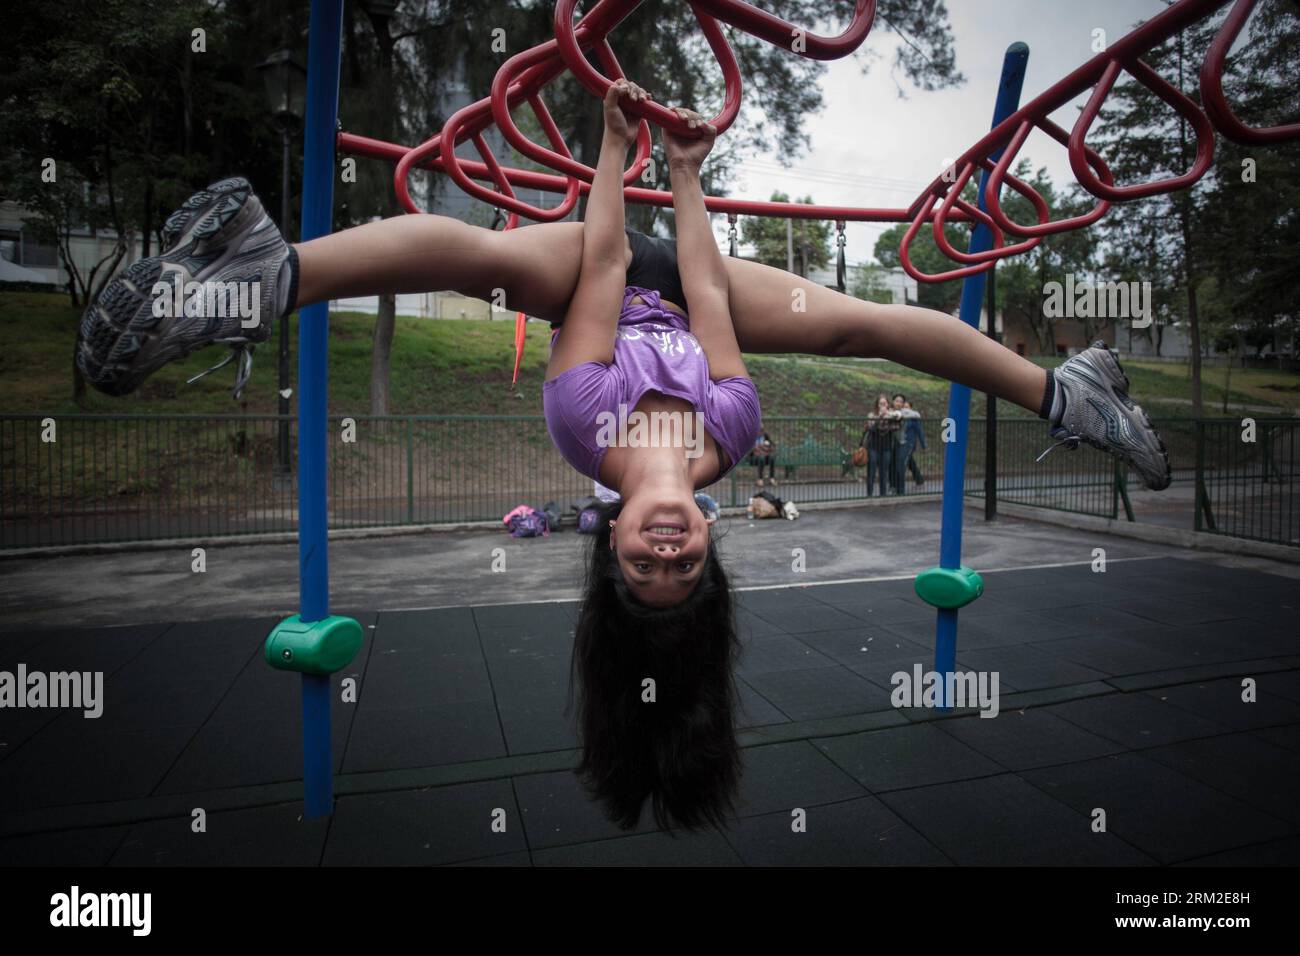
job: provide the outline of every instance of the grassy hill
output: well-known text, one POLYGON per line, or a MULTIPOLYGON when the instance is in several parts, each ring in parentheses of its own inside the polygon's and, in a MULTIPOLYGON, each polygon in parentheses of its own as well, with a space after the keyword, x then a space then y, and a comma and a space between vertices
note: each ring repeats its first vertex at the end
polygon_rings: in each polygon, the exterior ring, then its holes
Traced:
MULTIPOLYGON (((392 355, 392 410, 394 414, 538 414, 550 331, 545 323, 531 322, 518 384, 512 389, 513 321, 433 320, 399 317, 392 355)), ((926 415, 941 415, 946 407, 948 383, 889 362, 797 356, 746 356, 767 415, 854 416, 865 414, 876 392, 905 392, 926 415)), ((0 413, 78 411, 71 397, 71 357, 79 315, 61 294, 0 293, 0 413)), ((81 410, 106 413, 273 413, 276 409, 276 349, 274 341, 258 348, 252 381, 238 404, 229 397, 234 374, 229 366, 189 387, 184 380, 224 358, 224 347, 212 347, 157 372, 133 395, 113 399, 92 390, 81 410)), ((372 316, 342 312, 331 317, 330 411, 355 415, 368 413, 372 316)), ((1180 417, 1190 415, 1188 370, 1185 365, 1126 362, 1136 396, 1156 414, 1180 417)), ((1239 369, 1232 372, 1229 410, 1242 405, 1270 406, 1287 415, 1300 404, 1300 375, 1239 369)), ((1205 370, 1207 414, 1221 415, 1225 369, 1205 370)), ((1000 413, 1027 418, 1030 413, 1000 402, 1000 413)), ((972 413, 983 414, 984 397, 975 395, 972 413)))

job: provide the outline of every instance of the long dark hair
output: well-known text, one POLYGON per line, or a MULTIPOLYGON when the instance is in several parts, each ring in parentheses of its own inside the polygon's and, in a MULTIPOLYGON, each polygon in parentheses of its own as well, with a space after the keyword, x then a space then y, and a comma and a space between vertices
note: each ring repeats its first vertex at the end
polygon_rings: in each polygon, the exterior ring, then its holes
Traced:
POLYGON ((742 769, 734 716, 737 695, 732 668, 739 650, 730 585, 712 544, 697 586, 688 599, 671 608, 655 608, 640 604, 628 589, 610 544, 608 521, 619 515, 621 505, 606 507, 589 551, 584 596, 578 616, 570 675, 570 703, 576 683, 579 694, 578 721, 583 756, 577 772, 590 794, 601 801, 609 818, 627 830, 636 826, 648 797, 658 827, 694 829, 710 824, 723 826, 733 809, 742 769), (654 679, 655 702, 643 701, 646 678, 654 679))

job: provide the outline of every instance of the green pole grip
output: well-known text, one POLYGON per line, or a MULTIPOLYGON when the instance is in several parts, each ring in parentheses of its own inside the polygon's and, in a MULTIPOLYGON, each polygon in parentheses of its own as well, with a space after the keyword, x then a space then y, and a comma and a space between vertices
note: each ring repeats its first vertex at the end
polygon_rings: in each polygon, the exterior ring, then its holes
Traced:
POLYGON ((969 567, 963 566, 957 569, 933 567, 918 574, 914 586, 918 596, 932 606, 943 609, 954 610, 969 604, 983 594, 983 581, 979 574, 969 567))
POLYGON ((267 637, 264 647, 265 659, 270 666, 278 669, 325 676, 336 672, 347 666, 354 659, 362 644, 363 632, 360 624, 352 618, 334 615, 312 622, 303 622, 298 614, 280 621, 267 637))

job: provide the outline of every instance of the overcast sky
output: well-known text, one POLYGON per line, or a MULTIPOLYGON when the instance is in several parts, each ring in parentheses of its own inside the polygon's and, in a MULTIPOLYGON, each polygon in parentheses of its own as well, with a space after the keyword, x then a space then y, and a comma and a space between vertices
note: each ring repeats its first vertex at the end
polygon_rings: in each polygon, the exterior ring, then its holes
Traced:
MULTIPOLYGON (((906 207, 944 166, 989 130, 1003 55, 1010 43, 1023 40, 1030 48, 1022 105, 1092 57, 1093 29, 1102 28, 1111 43, 1165 6, 1158 0, 948 0, 957 66, 967 79, 960 87, 936 92, 919 91, 890 69, 897 37, 878 20, 862 49, 852 57, 828 63, 822 80, 825 108, 807 121, 812 148, 789 169, 780 168, 776 154, 757 156, 741 165, 732 196, 766 200, 776 188, 801 196, 809 193, 817 204, 906 207), (864 50, 877 54, 866 77, 860 74, 864 50), (901 84, 907 99, 897 96, 901 84)), ((1019 155, 1047 168, 1057 183, 1073 182, 1065 149, 1036 131, 1019 155)), ((889 225, 850 222, 847 228, 847 256, 850 264, 870 260, 876 239, 889 225)), ((1052 116, 1068 130, 1086 95, 1052 116)))

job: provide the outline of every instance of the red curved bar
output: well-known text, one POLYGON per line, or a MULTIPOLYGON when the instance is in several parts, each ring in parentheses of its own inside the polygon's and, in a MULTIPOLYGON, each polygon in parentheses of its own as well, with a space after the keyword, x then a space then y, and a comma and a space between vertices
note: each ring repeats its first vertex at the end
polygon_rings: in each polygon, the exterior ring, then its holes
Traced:
POLYGON ((1265 128, 1250 127, 1239 119, 1228 104, 1223 88, 1223 77, 1228 52, 1243 28, 1256 4, 1256 0, 1238 0, 1210 45, 1201 69, 1199 79, 1204 108, 1215 128, 1230 140, 1243 145, 1264 145, 1300 138, 1300 122, 1265 128))
MULTIPOLYGON (((594 46, 601 63, 618 77, 623 74, 605 36, 639 4, 640 0, 599 0, 575 27, 571 19, 577 0, 559 0, 556 7, 557 37, 509 59, 494 77, 492 95, 461 110, 448 119, 441 133, 403 154, 394 172, 395 190, 402 206, 410 212, 419 212, 410 196, 407 180, 410 170, 420 164, 442 169, 467 193, 499 207, 543 222, 565 217, 582 191, 578 181, 591 182, 595 170, 574 160, 538 92, 568 65, 578 64, 574 74, 602 97, 610 82, 589 66, 581 50, 594 46), (545 209, 517 200, 509 186, 512 177, 522 171, 502 170, 493 157, 471 167, 475 176, 493 179, 496 190, 476 184, 465 169, 468 162, 454 154, 457 143, 474 138, 494 121, 513 147, 536 161, 567 174, 564 200, 555 208, 545 209), (510 108, 527 99, 553 148, 548 149, 522 135, 510 114, 510 108)), ((740 69, 717 21, 694 6, 693 11, 722 68, 726 90, 723 111, 712 123, 720 132, 733 123, 740 109, 740 69)), ((842 36, 828 39, 805 33, 806 55, 823 58, 846 55, 864 40, 874 16, 875 0, 858 0, 853 21, 842 36)), ((658 104, 649 101, 625 104, 629 112, 641 114, 635 159, 623 177, 627 188, 642 171, 652 146, 646 116, 687 136, 698 136, 700 131, 688 129, 676 115, 658 104)), ((721 12, 724 21, 766 35, 795 28, 738 0, 710 4, 721 12)))
MULTIPOLYGON (((414 203, 409 194, 408 180, 410 169, 431 156, 440 157, 441 133, 417 146, 406 151, 396 162, 394 173, 394 190, 400 205, 409 213, 418 213, 423 212, 414 203)), ((439 164, 439 168, 446 172, 446 164, 439 164)))
MULTIPOLYGON (((458 112, 448 119, 441 136, 441 142, 445 147, 442 152, 446 172, 464 191, 487 202, 539 221, 557 221, 566 217, 576 205, 579 194, 578 179, 569 176, 564 198, 559 205, 549 209, 534 206, 519 200, 510 191, 487 189, 474 182, 463 170, 460 159, 454 153, 455 143, 466 114, 475 108, 470 106, 458 112)), ((478 133, 473 134, 479 146, 480 153, 490 172, 496 167, 493 179, 499 181, 496 174, 500 172, 495 159, 478 133)), ((562 146, 564 142, 560 139, 557 145, 562 146)))
POLYGON ((845 31, 838 36, 827 38, 809 32, 741 0, 690 0, 698 16, 701 8, 713 17, 777 46, 786 48, 804 57, 819 60, 831 60, 841 58, 856 50, 866 38, 873 24, 876 8, 876 0, 857 0, 853 16, 845 31), (796 51, 790 46, 797 34, 802 41, 802 49, 796 51))
MULTIPOLYGON (((561 133, 540 98, 540 92, 535 89, 526 96, 551 144, 558 144, 556 149, 548 149, 527 138, 518 128, 511 115, 512 97, 521 88, 528 89, 532 84, 527 77, 529 71, 552 55, 554 40, 548 43, 510 58, 498 71, 494 78, 489 99, 492 118, 508 142, 524 155, 546 166, 588 182, 594 178, 594 169, 575 160, 565 144, 561 133), (516 87, 512 90, 515 74, 521 74, 516 87)), ((643 120, 639 123, 635 159, 623 178, 627 186, 640 174, 650 153, 652 143, 648 124, 643 120)), ((602 40, 600 44, 607 49, 609 45, 602 40)))
MULTIPOLYGON (((594 95, 603 100, 613 81, 596 71, 582 54, 572 20, 577 0, 558 0, 554 13, 555 36, 560 55, 575 78, 594 95)), ((716 21, 693 8, 699 22, 723 72, 725 92, 723 110, 710 121, 719 134, 725 131, 738 116, 741 96, 741 79, 738 64, 716 21)), ((623 103, 625 110, 683 137, 698 138, 702 131, 689 128, 674 112, 652 100, 623 103)), ((638 0, 603 0, 597 6, 597 10, 609 4, 621 3, 636 7, 638 0)), ((594 9, 583 22, 596 14, 594 9)))
MULTIPOLYGON (((1007 217, 1003 217, 1012 225, 1008 227, 992 215, 988 197, 992 197, 994 207, 1000 212, 1000 190, 1003 184, 1001 180, 994 182, 992 186, 986 183, 984 194, 984 209, 999 227, 1012 234, 1030 237, 1040 237, 1046 234, 1039 231, 1044 225, 1050 225, 1050 209, 1045 199, 1032 186, 1015 176, 1010 176, 1010 186, 1028 200, 1033 207, 1039 222, 1030 228, 1012 221, 1007 217)), ((984 168, 990 173, 990 180, 996 171, 996 165, 990 160, 986 159, 983 163, 984 168)))
MULTIPOLYGON (((1250 145, 1300 138, 1300 123, 1258 130, 1241 124, 1226 102, 1221 83, 1227 54, 1258 0, 1237 0, 1210 47, 1200 73, 1204 111, 1140 60, 1144 53, 1234 0, 1178 0, 1011 115, 970 148, 953 164, 963 172, 957 187, 938 176, 907 209, 829 207, 705 197, 709 211, 773 216, 886 222, 911 220, 899 253, 906 272, 921 281, 944 281, 986 271, 999 259, 1031 249, 1043 236, 1092 225, 1104 215, 1111 203, 1169 192, 1195 183, 1212 164, 1215 130, 1250 145), (1086 135, 1123 68, 1192 123, 1197 135, 1197 156, 1186 173, 1135 185, 1117 186, 1105 161, 1086 144, 1086 135), (1056 221, 1039 193, 1009 172, 1013 161, 1035 125, 1066 146, 1075 177, 1100 200, 1090 213, 1056 221), (932 221, 939 249, 967 266, 932 276, 919 272, 910 260, 910 245, 926 220, 932 221), (949 222, 982 222, 994 232, 994 248, 980 254, 960 253, 945 238, 942 227, 949 222), (1005 184, 1030 200, 1039 221, 1028 226, 1009 219, 998 201, 1005 184), (1050 114, 1091 88, 1088 104, 1068 134, 1048 118, 1050 114), (982 211, 961 198, 960 192, 978 167, 989 171, 982 211), (1023 236, 1026 241, 1006 246, 1005 235, 1023 236)), ((510 229, 521 214, 545 222, 565 217, 588 186, 595 171, 573 159, 540 92, 567 67, 584 86, 602 98, 612 81, 592 68, 583 51, 592 50, 604 70, 618 78, 623 74, 607 36, 642 0, 598 0, 575 26, 576 0, 558 0, 555 38, 508 59, 495 77, 491 95, 456 112, 437 135, 411 149, 341 132, 339 150, 395 161, 395 189, 404 209, 419 212, 410 198, 407 177, 416 166, 446 172, 469 194, 511 212, 510 229), (563 175, 500 166, 481 134, 494 123, 515 149, 563 175), (511 109, 527 100, 550 143, 550 149, 525 137, 512 120, 511 109), (512 192, 520 186, 565 194, 560 206, 545 210, 520 201, 512 192), (473 140, 482 157, 480 162, 455 156, 456 144, 473 140)), ((837 38, 811 34, 742 0, 687 0, 719 63, 726 91, 723 110, 712 122, 721 132, 734 122, 740 103, 740 72, 720 22, 812 59, 833 59, 851 53, 866 38, 875 15, 876 0, 856 0, 852 21, 837 38)), ((626 201, 670 206, 671 193, 632 186, 650 153, 648 119, 683 136, 697 135, 657 102, 625 103, 628 113, 639 116, 636 157, 624 175, 626 201)))
MULTIPOLYGON (((787 202, 759 201, 712 196, 704 196, 705 208, 712 213, 745 215, 806 220, 842 219, 846 221, 892 223, 911 221, 912 213, 903 208, 826 206, 787 202)), ((339 151, 397 164, 411 152, 411 148, 345 132, 339 134, 339 151)), ((569 177, 546 172, 508 167, 501 168, 514 186, 558 193, 565 192, 569 177)), ((624 194, 626 202, 671 208, 674 200, 671 192, 638 187, 625 187, 624 194)), ((491 174, 484 163, 463 158, 459 164, 467 174, 476 179, 491 180, 491 174)), ((427 153, 412 164, 435 172, 445 172, 445 163, 441 155, 427 153)), ((957 222, 967 222, 969 217, 957 209, 951 219, 957 222)), ((590 184, 579 182, 580 194, 588 193, 590 184)))
POLYGON ((933 275, 922 272, 913 265, 910 258, 910 247, 922 224, 930 215, 939 197, 931 195, 926 203, 909 226, 900 244, 899 256, 901 265, 908 274, 919 281, 926 282, 940 282, 963 278, 993 268, 997 260, 991 260, 981 264, 964 267, 933 275))
POLYGON ((1120 202, 1161 194, 1188 187, 1203 177, 1212 164, 1215 141, 1214 129, 1207 116, 1184 94, 1172 86, 1142 61, 1135 59, 1123 64, 1114 59, 1106 69, 1071 131, 1068 146, 1071 167, 1080 185, 1099 198, 1120 202), (1197 154, 1191 168, 1185 173, 1139 184, 1119 186, 1102 182, 1090 168, 1085 152, 1087 133, 1098 114, 1122 68, 1186 118, 1192 125, 1197 137, 1197 154))
MULTIPOLYGON (((1037 192, 1013 176, 1009 177, 1011 186, 1024 194, 1037 208, 1039 202, 1043 204, 1039 211, 1039 223, 1031 225, 1018 223, 1005 214, 1000 205, 1000 191, 1011 164, 1035 124, 1065 146, 1068 142, 1068 135, 1059 125, 1045 118, 1036 124, 1027 120, 1019 127, 994 168, 985 186, 985 210, 1005 231, 1028 236, 1046 236, 1089 226, 1102 218, 1112 205, 1109 201, 1101 199, 1090 213, 1052 222, 1045 202, 1037 192)), ((1107 164, 1090 148, 1086 148, 1087 159, 1107 186, 1113 183, 1113 177, 1107 164)))
MULTIPOLYGON (((996 222, 984 211, 972 206, 959 196, 974 172, 975 164, 966 165, 946 195, 933 219, 933 232, 936 244, 943 254, 954 261, 971 264, 995 260, 1029 251, 1041 242, 1041 238, 1031 238, 1022 243, 1006 246, 1003 232, 996 222), (961 252, 951 245, 943 231, 954 204, 974 220, 987 226, 992 234, 992 248, 980 253, 961 252)), ((1026 189, 1036 197, 1041 206, 1036 205, 1041 217, 1046 210, 1046 203, 1036 192, 1026 185, 1026 189)), ((991 165, 985 160, 984 165, 991 165)))
MULTIPOLYGON (((1069 137, 1047 117, 1082 93, 1096 88, 1104 79, 1113 85, 1114 77, 1106 77, 1115 62, 1126 64, 1232 0, 1180 0, 1110 46, 1109 51, 1093 57, 995 127, 954 161, 957 169, 1002 153, 986 187, 985 200, 988 213, 1004 231, 1021 235, 1045 235, 1082 227, 1097 221, 1108 210, 1110 199, 1103 196, 1097 207, 1084 216, 1027 226, 1008 219, 996 199, 1002 185, 1010 185, 1028 196, 1028 185, 1019 183, 1009 172, 1011 162, 1035 124, 1069 147, 1069 137)), ((1188 114, 1197 126, 1200 151, 1191 171, 1183 176, 1127 188, 1152 194, 1177 188, 1205 172, 1213 155, 1206 156, 1208 120, 1188 114)), ((1113 177, 1102 158, 1081 139, 1072 156, 1072 170, 1081 163, 1095 194, 1113 186, 1113 177)), ((912 219, 927 217, 951 186, 940 174, 907 209, 912 219)), ((1145 63, 1133 67, 1134 76, 1181 111, 1191 102, 1157 76, 1149 82, 1145 63)), ((942 281, 971 273, 958 270, 929 277, 905 262, 910 274, 922 281, 942 281)), ((1003 256, 1005 248, 994 251, 997 258, 1003 256)), ((1212 150, 1212 130, 1208 131, 1209 146, 1212 150)), ((1082 123, 1076 123, 1076 130, 1084 130, 1082 123)), ((1124 199, 1139 198, 1125 193, 1124 199)))
MULTIPOLYGON (((590 175, 590 170, 575 160, 561 139, 562 154, 553 150, 548 150, 525 137, 514 123, 511 110, 522 99, 521 92, 526 90, 530 96, 539 91, 542 84, 534 80, 549 75, 559 75, 560 70, 535 70, 549 59, 554 47, 553 40, 546 43, 512 56, 498 69, 494 77, 488 102, 492 118, 508 142, 522 154, 553 169, 574 176, 590 175)), ((549 139, 555 143, 545 122, 543 127, 549 139)))

